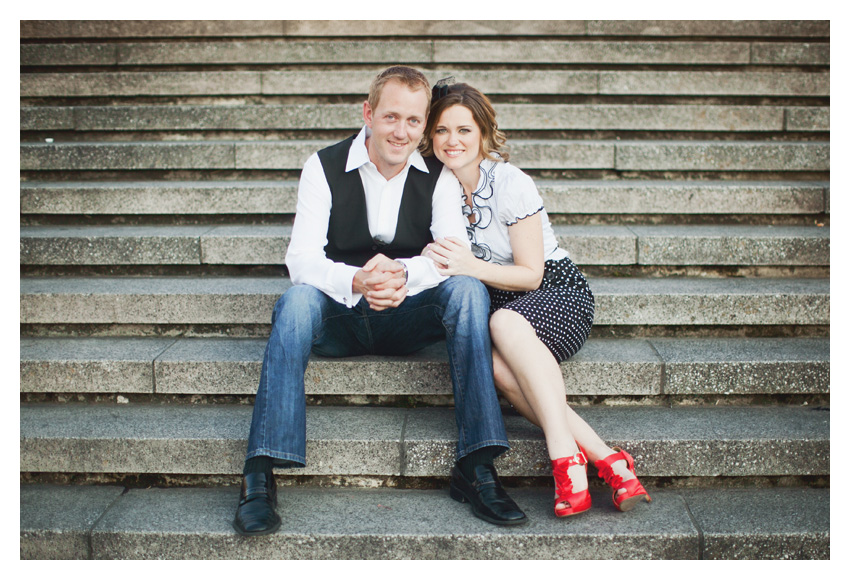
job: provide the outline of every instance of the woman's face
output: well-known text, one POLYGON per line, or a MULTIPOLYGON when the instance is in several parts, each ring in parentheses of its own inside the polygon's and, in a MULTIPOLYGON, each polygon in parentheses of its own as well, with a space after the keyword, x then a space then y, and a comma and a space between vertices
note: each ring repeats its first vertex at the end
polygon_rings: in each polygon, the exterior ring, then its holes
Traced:
POLYGON ((483 155, 481 151, 481 131, 476 123, 470 110, 461 105, 454 105, 444 110, 435 126, 432 138, 432 147, 437 158, 445 165, 457 174, 474 167, 477 175, 477 167, 483 159, 483 155))

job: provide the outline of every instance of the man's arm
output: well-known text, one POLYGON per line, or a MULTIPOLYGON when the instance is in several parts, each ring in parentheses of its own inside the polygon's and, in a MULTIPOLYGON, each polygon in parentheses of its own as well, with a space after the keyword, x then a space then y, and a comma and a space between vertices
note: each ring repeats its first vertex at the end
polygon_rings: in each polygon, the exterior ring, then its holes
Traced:
MULTIPOLYGON (((433 239, 452 236, 459 238, 470 247, 466 230, 467 221, 462 212, 463 196, 460 184, 452 172, 447 168, 443 167, 432 198, 432 215, 431 232, 433 239)), ((408 268, 408 294, 413 295, 423 290, 434 287, 445 280, 445 276, 439 273, 431 259, 423 256, 418 256, 402 260, 408 268)))
POLYGON ((360 300, 360 295, 353 291, 353 280, 359 268, 330 260, 326 255, 324 249, 328 242, 327 236, 332 202, 332 198, 319 157, 314 153, 305 163, 299 184, 296 213, 290 242, 285 259, 293 284, 307 284, 315 287, 337 301, 351 308, 360 300))

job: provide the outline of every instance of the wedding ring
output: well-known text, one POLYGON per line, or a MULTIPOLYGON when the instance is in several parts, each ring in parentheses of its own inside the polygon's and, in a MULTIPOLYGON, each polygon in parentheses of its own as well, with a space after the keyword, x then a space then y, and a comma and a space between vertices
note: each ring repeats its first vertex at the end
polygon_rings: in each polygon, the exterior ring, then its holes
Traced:
POLYGON ((450 267, 451 261, 450 259, 447 259, 445 266, 448 267, 450 267))

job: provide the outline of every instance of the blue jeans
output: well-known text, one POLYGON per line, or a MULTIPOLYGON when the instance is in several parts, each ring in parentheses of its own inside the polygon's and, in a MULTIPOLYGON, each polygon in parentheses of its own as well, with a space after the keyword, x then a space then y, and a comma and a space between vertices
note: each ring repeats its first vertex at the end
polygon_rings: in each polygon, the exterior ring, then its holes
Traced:
POLYGON ((480 448, 494 446, 495 456, 509 448, 493 379, 489 324, 489 295, 483 284, 474 278, 454 275, 436 287, 406 298, 399 307, 374 312, 363 299, 351 310, 310 285, 294 285, 276 303, 272 317, 272 331, 266 347, 259 387, 255 402, 246 458, 268 456, 274 459, 275 465, 303 467, 306 463, 306 411, 304 376, 311 351, 322 356, 341 357, 372 354, 401 355, 410 354, 442 339, 446 340, 453 386, 458 437, 457 459, 480 448))

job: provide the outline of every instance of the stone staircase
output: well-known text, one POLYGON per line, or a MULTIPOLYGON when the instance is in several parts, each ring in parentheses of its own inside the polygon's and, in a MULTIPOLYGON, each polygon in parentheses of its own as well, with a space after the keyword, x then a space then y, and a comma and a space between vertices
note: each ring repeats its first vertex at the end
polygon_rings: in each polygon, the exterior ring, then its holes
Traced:
POLYGON ((645 21, 435 22, 203 21, 21 21, 20 558, 559 559, 821 559, 830 557, 829 482, 829 21, 645 21), (535 178, 562 244, 586 273, 596 296, 597 315, 591 339, 577 356, 561 365, 571 402, 605 440, 630 450, 654 501, 625 515, 615 511, 605 489, 593 481, 593 510, 565 521, 553 518, 551 478, 542 432, 505 408, 511 451, 498 460, 500 475, 532 521, 512 530, 485 524, 447 496, 447 480, 456 436, 446 356, 440 345, 406 358, 313 359, 308 370, 308 467, 279 473, 283 527, 275 536, 242 539, 231 530, 253 402, 273 303, 290 285, 282 261, 291 231, 299 170, 309 154, 358 130, 368 82, 384 67, 398 63, 416 65, 433 81, 451 74, 491 95, 516 163, 535 178))

